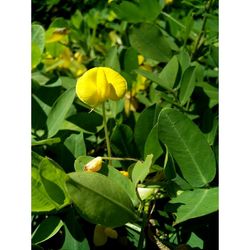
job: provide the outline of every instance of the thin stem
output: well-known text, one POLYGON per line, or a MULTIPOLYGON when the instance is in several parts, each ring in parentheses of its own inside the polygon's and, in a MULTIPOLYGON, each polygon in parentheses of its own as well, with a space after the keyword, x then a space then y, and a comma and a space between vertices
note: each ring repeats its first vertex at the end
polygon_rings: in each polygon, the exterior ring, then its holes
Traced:
POLYGON ((145 208, 146 204, 143 204, 143 210, 142 208, 143 214, 143 219, 142 223, 141 230, 139 238, 138 247, 138 248, 136 249, 141 250, 143 249, 143 245, 145 236, 145 232, 144 231, 148 221, 148 215, 145 208))
MULTIPOLYGON (((162 14, 178 25, 182 28, 185 29, 186 29, 186 26, 181 23, 177 20, 167 13, 163 12, 160 13, 162 14)), ((192 39, 196 39, 194 38, 198 36, 197 35, 195 32, 191 31, 190 35, 192 39)))
POLYGON ((201 47, 199 46, 203 35, 204 35, 205 31, 205 26, 206 24, 209 11, 212 5, 212 1, 214 0, 209 0, 206 6, 205 7, 205 13, 203 19, 201 30, 196 41, 194 49, 192 56, 192 60, 193 60, 197 52, 198 47, 201 47))
POLYGON ((123 161, 121 160, 128 161, 137 161, 135 162, 139 161, 140 161, 140 160, 133 158, 128 158, 124 157, 126 158, 114 157, 102 157, 102 159, 107 160, 116 160, 123 161))
MULTIPOLYGON (((107 126, 106 113, 105 106, 105 102, 103 102, 102 106, 103 118, 103 122, 105 134, 106 144, 108 153, 108 157, 111 158, 111 152, 110 143, 109 139, 107 126)), ((112 165, 111 159, 110 161, 109 159, 109 164, 112 165)))

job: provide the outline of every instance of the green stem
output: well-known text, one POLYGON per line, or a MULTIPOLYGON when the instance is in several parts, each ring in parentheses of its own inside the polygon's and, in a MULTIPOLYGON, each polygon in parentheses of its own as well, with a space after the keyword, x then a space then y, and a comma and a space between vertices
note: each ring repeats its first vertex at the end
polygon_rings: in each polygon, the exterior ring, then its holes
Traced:
MULTIPOLYGON (((105 101, 102 105, 103 118, 103 122, 105 134, 106 144, 108 153, 108 157, 111 158, 111 150, 110 143, 109 139, 107 125, 106 114, 105 105, 105 101)), ((111 159, 110 161, 109 159, 109 164, 112 165, 111 159)))
POLYGON ((116 160, 123 161, 121 160, 128 161, 137 161, 135 162, 140 161, 140 160, 134 158, 130 158, 124 157, 126 158, 114 157, 102 157, 102 159, 107 160, 116 160))
POLYGON ((201 30, 196 41, 193 53, 192 52, 192 57, 191 59, 193 60, 195 58, 197 51, 200 46, 200 42, 202 37, 205 33, 205 27, 207 20, 208 15, 207 15, 209 12, 212 5, 212 1, 214 0, 209 0, 207 3, 206 7, 205 5, 205 13, 203 19, 201 30))
MULTIPOLYGON (((186 26, 184 25, 180 22, 167 13, 163 12, 160 13, 165 16, 179 26, 184 29, 186 29, 186 26)), ((190 35, 190 39, 191 38, 194 40, 197 36, 197 34, 195 32, 191 31, 190 35)))
POLYGON ((136 249, 141 250, 143 249, 143 245, 145 236, 145 232, 144 231, 148 221, 148 215, 146 211, 145 210, 145 205, 147 204, 143 204, 143 219, 142 223, 141 230, 139 238, 138 247, 138 248, 136 249))

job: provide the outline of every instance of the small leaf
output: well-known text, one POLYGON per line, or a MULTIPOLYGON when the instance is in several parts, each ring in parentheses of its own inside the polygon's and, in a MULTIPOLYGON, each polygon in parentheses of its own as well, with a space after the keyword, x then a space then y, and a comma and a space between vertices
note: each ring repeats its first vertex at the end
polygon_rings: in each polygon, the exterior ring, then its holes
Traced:
POLYGON ((196 85, 197 86, 201 87, 209 98, 209 108, 211 108, 216 105, 218 104, 218 88, 215 87, 205 82, 197 82, 196 85))
POLYGON ((60 141, 62 140, 58 137, 54 138, 51 138, 38 141, 33 140, 32 142, 32 146, 47 145, 52 145, 58 143, 62 142, 60 141))
POLYGON ((113 167, 108 167, 108 178, 115 182, 123 188, 125 192, 127 192, 128 195, 132 201, 135 207, 137 205, 139 201, 135 190, 135 186, 130 179, 122 174, 116 169, 113 167))
POLYGON ((160 111, 160 108, 154 104, 143 111, 140 115, 135 126, 135 128, 134 135, 136 144, 141 154, 141 156, 144 156, 144 146, 151 130, 156 123, 158 118, 158 115, 160 111))
POLYGON ((88 221, 95 224, 100 224, 106 226, 113 227, 117 227, 122 225, 137 218, 135 214, 132 202, 126 192, 119 185, 112 181, 107 177, 98 173, 76 172, 68 174, 69 178, 67 182, 67 188, 71 198, 83 217, 88 221))
POLYGON ((192 66, 188 68, 187 68, 184 73, 181 80, 180 87, 180 99, 181 105, 184 105, 188 100, 192 94, 193 91, 195 86, 195 69, 197 69, 193 66, 192 66))
POLYGON ((36 67, 39 63, 41 59, 41 56, 43 52, 45 44, 45 31, 41 25, 33 24, 32 27, 32 68, 36 67))
POLYGON ((118 54, 118 50, 116 46, 114 46, 110 48, 106 56, 105 61, 105 66, 108 67, 109 67, 117 71, 118 72, 120 72, 120 64, 118 54))
POLYGON ((137 185, 139 181, 140 182, 142 183, 148 174, 149 174, 150 168, 152 164, 153 155, 151 154, 147 156, 144 162, 142 162, 138 161, 134 166, 132 172, 132 180, 135 185, 137 185))
POLYGON ((124 57, 124 69, 127 73, 131 73, 131 71, 137 69, 139 65, 138 64, 138 54, 136 50, 134 48, 130 47, 126 50, 124 57))
POLYGON ((74 156, 76 158, 82 155, 86 155, 86 148, 83 136, 83 133, 78 133, 80 134, 73 134, 66 138, 66 141, 65 139, 64 144, 74 156))
POLYGON ((65 229, 65 238, 64 243, 61 249, 62 250, 90 250, 90 249, 87 238, 83 238, 82 240, 76 240, 71 234, 67 227, 65 229))
POLYGON ((159 142, 158 135, 158 124, 156 124, 151 130, 149 134, 145 143, 144 152, 144 157, 145 157, 150 154, 153 154, 153 157, 152 161, 153 163, 162 155, 163 151, 161 146, 159 142))
POLYGON ((172 52, 171 47, 168 40, 168 37, 162 34, 161 30, 155 25, 154 24, 142 23, 139 28, 135 27, 132 28, 129 33, 129 40, 132 46, 133 47, 140 53, 147 58, 150 58, 160 62, 167 62, 171 58, 172 52))
POLYGON ((201 132, 197 126, 188 118, 180 112, 175 110, 165 108, 160 113, 158 122, 159 138, 162 142, 166 144, 170 152, 174 158, 177 162, 179 166, 183 176, 193 187, 199 187, 203 186, 212 181, 215 175, 216 171, 216 164, 214 154, 207 141, 205 137, 201 132))
POLYGON ((43 221, 42 222, 36 229, 32 235, 32 244, 37 244, 45 241, 49 239, 55 235, 60 229, 63 225, 63 223, 58 216, 49 216, 48 218, 43 221))
POLYGON ((180 63, 182 73, 184 73, 185 70, 190 66, 191 60, 189 54, 184 50, 182 51, 177 55, 179 63, 180 63))
POLYGON ((153 21, 160 14, 161 8, 160 3, 156 0, 149 0, 151 1, 145 0, 140 0, 136 2, 137 3, 127 1, 123 1, 119 4, 115 3, 117 2, 113 2, 112 1, 111 6, 114 11, 118 16, 121 19, 123 19, 129 22, 135 23, 149 21, 153 21))
POLYGON ((165 87, 166 89, 171 88, 173 88, 176 81, 177 76, 179 68, 179 64, 178 61, 177 56, 173 56, 169 62, 167 64, 162 70, 159 75, 159 79, 160 77, 163 81, 164 80, 165 87))
POLYGON ((48 115, 47 121, 48 133, 48 138, 49 138, 55 135, 58 131, 62 125, 67 113, 69 110, 74 100, 75 96, 75 88, 71 88, 63 93, 61 96, 59 96, 53 105, 48 115))
POLYGON ((203 216, 216 211, 218 210, 218 188, 216 187, 217 188, 205 189, 196 189, 192 191, 183 191, 180 195, 175 198, 171 199, 170 203, 174 204, 179 207, 177 207, 176 218, 175 224, 177 224, 192 218, 203 216))
POLYGON ((58 210, 63 207, 69 204, 70 202, 66 189, 65 183, 67 176, 63 170, 51 160, 47 158, 43 158, 39 164, 38 168, 32 167, 32 211, 37 212, 50 211, 56 209, 58 210))

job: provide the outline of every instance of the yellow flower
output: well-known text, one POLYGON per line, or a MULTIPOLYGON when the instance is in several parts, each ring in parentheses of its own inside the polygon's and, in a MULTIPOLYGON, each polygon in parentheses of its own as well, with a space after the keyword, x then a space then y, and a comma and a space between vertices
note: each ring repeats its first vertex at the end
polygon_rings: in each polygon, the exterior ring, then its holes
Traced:
POLYGON ((117 72, 110 68, 106 67, 96 67, 89 70, 82 75, 78 80, 76 86, 76 93, 80 100, 89 105, 94 107, 100 104, 109 99, 116 101, 120 99, 124 96, 127 89, 127 83, 125 79, 117 72))
POLYGON ((118 234, 116 230, 109 227, 107 227, 100 225, 96 225, 95 229, 94 230, 93 242, 95 246, 101 246, 105 245, 108 239, 108 237, 113 239, 117 239, 118 238, 118 234))

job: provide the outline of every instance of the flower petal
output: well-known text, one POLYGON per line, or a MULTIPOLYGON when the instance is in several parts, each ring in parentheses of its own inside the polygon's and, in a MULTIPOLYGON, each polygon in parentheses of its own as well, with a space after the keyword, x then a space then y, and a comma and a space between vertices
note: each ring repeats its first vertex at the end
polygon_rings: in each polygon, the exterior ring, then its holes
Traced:
POLYGON ((91 106, 95 106, 98 105, 99 101, 98 93, 97 89, 96 80, 97 72, 97 68, 93 68, 84 73, 78 80, 76 86, 76 93, 80 100, 87 104, 91 106))

